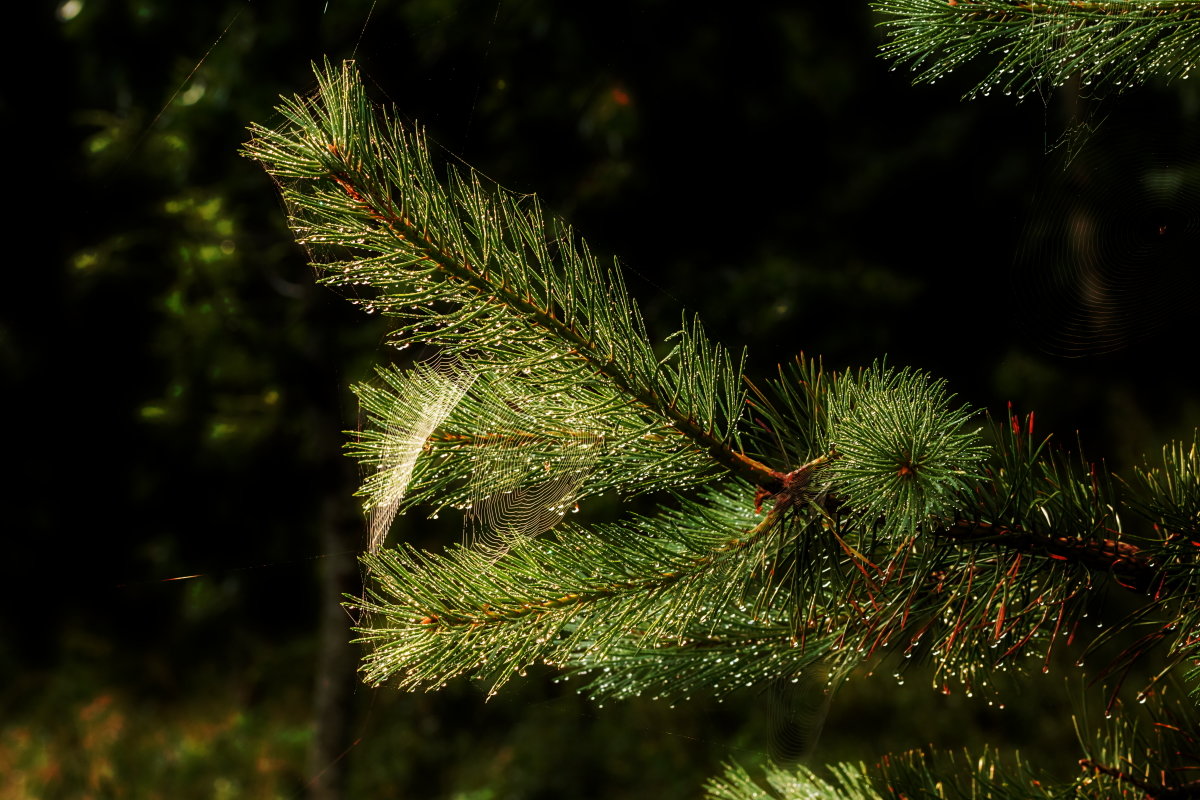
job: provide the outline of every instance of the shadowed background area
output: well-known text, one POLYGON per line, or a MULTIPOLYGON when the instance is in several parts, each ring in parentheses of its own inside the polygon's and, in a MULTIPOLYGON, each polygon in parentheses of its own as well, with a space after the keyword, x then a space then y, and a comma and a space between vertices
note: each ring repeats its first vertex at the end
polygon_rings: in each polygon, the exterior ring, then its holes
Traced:
MULTIPOLYGON (((598 253, 620 257, 652 329, 671 331, 682 308, 700 314, 717 340, 749 347, 752 376, 803 350, 838 368, 883 357, 943 376, 962 400, 1002 415, 1006 402, 1037 411, 1038 424, 1121 467, 1200 423, 1193 371, 1164 352, 1194 338, 1194 125, 1200 97, 1190 83, 1102 100, 1063 89, 1048 102, 958 101, 970 78, 917 89, 874 54, 882 35, 865 3, 762 3, 717 14, 664 2, 562 5, 543 0, 481 4, 458 0, 168 3, 162 0, 71 0, 41 9, 32 24, 39 55, 6 91, 5 110, 29 126, 10 166, 21 209, 15 235, 32 236, 33 255, 10 254, 10 286, 0 294, 0 377, 10 409, 11 472, 0 635, 0 797, 690 797, 724 759, 752 760, 769 747, 763 699, 667 708, 647 702, 600 709, 536 675, 488 703, 467 683, 421 697, 359 687, 349 621, 337 600, 360 591, 355 557, 366 541, 340 431, 357 426, 349 385, 395 355, 382 345, 387 327, 316 285, 268 178, 236 153, 250 121, 272 124, 277 95, 312 91, 312 60, 355 56, 379 100, 426 126, 443 159, 467 163, 570 220, 598 253), (1172 159, 1136 161, 1142 131, 1171 131, 1172 159), (1117 252, 1115 266, 1099 266, 1099 252, 1117 252), (1111 243, 1127 226, 1132 246, 1111 243)), ((869 759, 889 748, 1022 740, 1048 754, 1074 751, 1061 681, 1022 689, 1042 700, 1000 714, 983 702, 895 685, 889 678, 840 688, 813 757, 869 759)), ((432 547, 457 539, 461 521, 411 518, 393 533, 432 547)))

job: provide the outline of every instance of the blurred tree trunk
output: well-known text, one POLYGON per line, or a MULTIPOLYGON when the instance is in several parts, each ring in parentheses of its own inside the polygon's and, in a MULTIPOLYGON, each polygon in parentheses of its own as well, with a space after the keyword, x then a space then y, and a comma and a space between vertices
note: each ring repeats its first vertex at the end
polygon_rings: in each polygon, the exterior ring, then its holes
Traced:
POLYGON ((339 800, 344 794, 346 773, 344 756, 352 744, 350 740, 351 706, 356 676, 355 646, 351 644, 350 619, 341 604, 345 594, 355 594, 360 590, 355 557, 360 534, 356 518, 351 518, 346 510, 355 506, 349 501, 350 491, 342 491, 345 481, 336 481, 338 491, 328 493, 322 501, 319 536, 321 552, 326 555, 319 568, 320 600, 313 711, 314 735, 309 753, 309 773, 308 796, 311 800, 339 800))

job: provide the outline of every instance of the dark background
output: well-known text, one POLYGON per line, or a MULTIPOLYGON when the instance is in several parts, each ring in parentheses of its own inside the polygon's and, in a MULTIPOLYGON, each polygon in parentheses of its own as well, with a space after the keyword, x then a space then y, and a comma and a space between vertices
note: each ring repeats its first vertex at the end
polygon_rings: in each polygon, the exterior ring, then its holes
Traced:
MULTIPOLYGON (((742 4, 712 12, 668 2, 565 4, 536 0, 482 4, 457 0, 179 3, 150 0, 85 0, 42 7, 24 30, 39 55, 12 66, 4 94, 10 203, 17 205, 0 304, 0 373, 9 426, 4 604, 0 617, 0 797, 222 797, 377 796, 450 797, 686 797, 726 759, 753 760, 763 749, 758 702, 599 708, 536 676, 488 703, 467 683, 424 697, 358 687, 340 591, 355 592, 362 530, 340 431, 357 425, 348 385, 388 358, 383 327, 319 286, 287 229, 274 185, 237 151, 250 121, 272 124, 277 95, 312 91, 311 60, 356 56, 375 96, 426 127, 446 161, 462 161, 570 219, 598 253, 618 256, 654 330, 669 333, 683 309, 699 313, 718 340, 750 348, 751 374, 764 375, 800 350, 838 368, 886 357, 942 376, 963 401, 996 414, 1036 409, 1039 429, 1072 443, 1077 429, 1089 454, 1121 469, 1196 427, 1193 242, 1198 226, 1193 128, 1200 96, 1188 82, 1099 99, 1066 89, 1019 104, 1001 96, 960 103, 971 75, 920 87, 876 56, 883 36, 865 2, 742 4), (1102 315, 1079 306, 1077 286, 1099 268, 1107 276, 1102 315), (1114 235, 1079 244, 1081 220, 1114 235), (1173 189, 1140 194, 1161 173, 1173 189)), ((872 678, 838 698, 817 758, 863 758, 927 743, 1030 742, 1052 763, 1074 764, 1062 677, 1022 691, 1039 704, 998 716, 982 702, 872 678)), ((398 534, 432 546, 455 535, 413 518, 398 534)))

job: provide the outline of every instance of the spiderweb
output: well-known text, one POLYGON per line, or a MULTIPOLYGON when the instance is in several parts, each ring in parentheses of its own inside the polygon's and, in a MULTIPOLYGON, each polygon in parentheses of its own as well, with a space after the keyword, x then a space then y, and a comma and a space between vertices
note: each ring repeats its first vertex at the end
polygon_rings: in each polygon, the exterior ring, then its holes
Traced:
POLYGON ((362 487, 370 520, 368 550, 374 554, 383 544, 395 517, 431 489, 445 496, 445 504, 464 510, 464 539, 466 544, 500 555, 517 539, 535 536, 553 528, 575 504, 605 450, 606 438, 601 415, 589 413, 588 403, 539 392, 536 382, 497 376, 459 359, 432 359, 404 369, 380 369, 381 384, 363 384, 355 388, 368 421, 354 448, 365 464, 374 468, 362 487))
POLYGON ((1014 262, 1013 290, 1023 329, 1036 346, 1056 356, 1077 358, 1125 350, 1158 335, 1187 316, 1200 288, 1197 247, 1200 242, 1200 152, 1196 126, 1119 123, 1108 120, 1080 145, 1057 154, 1032 210, 1014 262))
POLYGON ((779 764, 791 765, 807 761, 814 753, 827 717, 838 682, 827 665, 815 663, 794 674, 778 676, 765 690, 764 697, 767 703, 768 742, 771 757, 779 764))
POLYGON ((474 375, 456 363, 445 363, 435 360, 416 365, 409 374, 411 380, 405 385, 404 394, 394 396, 378 445, 378 471, 367 480, 364 489, 370 497, 368 551, 374 554, 382 546, 407 493, 418 458, 427 448, 430 437, 458 405, 475 379, 474 375))
POLYGON ((473 408, 473 444, 471 456, 474 466, 468 488, 468 501, 465 506, 464 537, 468 544, 501 555, 517 539, 536 536, 551 529, 573 508, 586 481, 604 451, 605 435, 596 421, 564 414, 560 404, 530 391, 522 392, 523 385, 514 381, 492 382, 485 393, 486 401, 473 408))

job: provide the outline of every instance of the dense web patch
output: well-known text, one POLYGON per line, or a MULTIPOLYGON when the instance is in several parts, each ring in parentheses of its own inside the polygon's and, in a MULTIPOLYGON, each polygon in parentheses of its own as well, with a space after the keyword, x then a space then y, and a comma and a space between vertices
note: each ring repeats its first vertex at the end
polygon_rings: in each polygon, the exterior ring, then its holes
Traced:
POLYGON ((1032 210, 1014 262, 1014 290, 1024 329, 1037 347, 1060 357, 1082 357, 1125 350, 1158 335, 1187 316, 1200 288, 1196 249, 1200 241, 1200 141, 1195 126, 1120 125, 1108 120, 1077 147, 1060 150, 1032 210))
MULTIPOLYGON (((474 375, 457 364, 433 361, 419 364, 410 371, 411 380, 406 384, 407 394, 403 397, 381 393, 373 393, 390 413, 380 417, 386 421, 380 436, 377 472, 369 477, 364 488, 368 496, 369 531, 368 552, 375 553, 381 547, 394 520, 402 507, 418 458, 427 447, 429 439, 459 403, 475 379, 474 375)), ((382 372, 386 381, 390 373, 382 372)))
POLYGON ((367 421, 351 448, 372 469, 361 490, 370 519, 369 553, 379 551, 396 516, 421 498, 420 494, 439 482, 450 487, 451 505, 464 512, 464 543, 499 557, 516 541, 549 531, 573 508, 607 448, 603 422, 582 412, 563 414, 553 398, 538 393, 530 383, 496 375, 460 359, 434 359, 403 369, 379 369, 380 382, 355 386, 367 421), (465 470, 452 466, 456 463, 469 465, 465 470))

